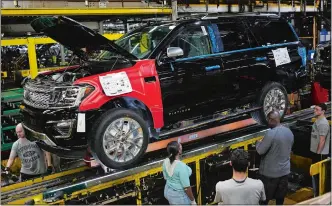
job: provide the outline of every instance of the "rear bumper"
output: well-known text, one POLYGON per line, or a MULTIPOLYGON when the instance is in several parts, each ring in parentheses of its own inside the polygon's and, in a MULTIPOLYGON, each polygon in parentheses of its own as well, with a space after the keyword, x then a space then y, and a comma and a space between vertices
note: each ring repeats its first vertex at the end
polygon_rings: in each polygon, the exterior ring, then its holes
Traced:
POLYGON ((57 155, 58 156, 63 158, 78 159, 82 158, 86 155, 87 148, 75 149, 63 148, 65 147, 57 146, 46 134, 35 131, 24 124, 23 125, 23 126, 25 130, 27 138, 31 141, 35 141, 38 146, 44 150, 57 155))
POLYGON ((325 72, 320 72, 316 75, 316 79, 315 77, 316 81, 318 81, 320 83, 323 88, 328 89, 330 90, 331 88, 331 73, 325 72))

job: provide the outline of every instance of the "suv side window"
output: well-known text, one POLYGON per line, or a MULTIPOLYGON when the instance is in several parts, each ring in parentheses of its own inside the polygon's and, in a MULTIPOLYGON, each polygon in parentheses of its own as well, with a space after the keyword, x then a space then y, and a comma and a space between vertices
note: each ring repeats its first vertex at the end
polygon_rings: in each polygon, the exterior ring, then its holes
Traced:
POLYGON ((279 21, 260 20, 256 20, 252 26, 252 30, 254 34, 260 45, 277 44, 291 42, 297 41, 297 39, 294 34, 287 22, 279 21))
POLYGON ((199 26, 195 26, 197 27, 191 27, 187 28, 175 37, 170 44, 170 47, 179 47, 183 50, 184 56, 183 54, 182 58, 198 56, 202 55, 211 54, 211 47, 208 35, 205 26, 203 30, 203 28, 199 26))
POLYGON ((226 23, 222 23, 216 24, 218 27, 224 49, 224 50, 220 52, 227 51, 229 51, 242 49, 249 48, 251 47, 249 43, 248 37, 246 31, 243 26, 239 23, 232 22, 228 22, 226 23))

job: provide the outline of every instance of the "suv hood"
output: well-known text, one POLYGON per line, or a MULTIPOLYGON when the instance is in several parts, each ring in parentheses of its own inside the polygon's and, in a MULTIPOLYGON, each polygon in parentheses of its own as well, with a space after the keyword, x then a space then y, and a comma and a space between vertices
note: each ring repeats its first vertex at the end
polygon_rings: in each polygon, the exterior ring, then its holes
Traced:
POLYGON ((135 60, 138 58, 133 55, 116 44, 112 41, 106 38, 100 34, 72 19, 62 16, 57 17, 40 17, 32 21, 31 25, 34 30, 39 33, 42 32, 51 38, 73 51, 77 55, 82 58, 86 58, 85 52, 81 49, 86 48, 84 49, 100 50, 98 49, 108 50, 121 55, 126 58, 130 60, 135 60))

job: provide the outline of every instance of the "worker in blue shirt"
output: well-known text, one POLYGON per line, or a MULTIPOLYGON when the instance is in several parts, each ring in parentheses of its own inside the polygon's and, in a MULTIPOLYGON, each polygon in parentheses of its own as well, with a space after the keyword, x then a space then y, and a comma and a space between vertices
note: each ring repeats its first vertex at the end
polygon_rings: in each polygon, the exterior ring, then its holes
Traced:
POLYGON ((182 147, 180 143, 174 141, 169 143, 167 147, 167 151, 169 156, 164 161, 162 166, 164 178, 166 181, 166 185, 164 191, 164 196, 168 201, 170 205, 196 205, 196 202, 192 192, 192 188, 190 186, 190 181, 189 177, 191 176, 192 172, 191 168, 184 163, 185 162, 180 161, 180 157, 182 153, 182 147))

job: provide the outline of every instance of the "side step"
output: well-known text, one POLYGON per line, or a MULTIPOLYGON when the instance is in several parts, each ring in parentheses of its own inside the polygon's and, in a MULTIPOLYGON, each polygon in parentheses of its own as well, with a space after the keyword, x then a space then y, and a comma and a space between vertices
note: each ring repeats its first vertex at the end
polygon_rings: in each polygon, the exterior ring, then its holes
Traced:
POLYGON ((202 126, 216 122, 229 119, 235 117, 259 110, 263 107, 255 107, 253 108, 238 112, 223 116, 218 116, 218 117, 207 120, 200 122, 184 127, 160 133, 158 139, 161 138, 166 137, 164 136, 174 135, 177 133, 182 132, 188 130, 192 130, 201 126, 202 126))

